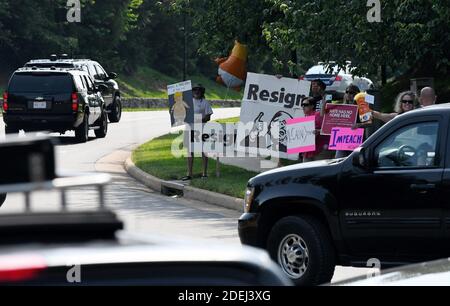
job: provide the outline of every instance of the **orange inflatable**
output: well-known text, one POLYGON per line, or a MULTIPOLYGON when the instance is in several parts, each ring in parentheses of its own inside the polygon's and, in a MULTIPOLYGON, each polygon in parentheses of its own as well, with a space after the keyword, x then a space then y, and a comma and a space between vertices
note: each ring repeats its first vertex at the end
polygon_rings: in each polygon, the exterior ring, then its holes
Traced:
POLYGON ((219 58, 215 60, 219 66, 218 73, 217 82, 224 85, 229 88, 232 88, 238 91, 240 90, 242 85, 244 84, 247 73, 246 65, 247 61, 248 51, 247 46, 235 41, 235 44, 230 56, 225 58, 219 58))

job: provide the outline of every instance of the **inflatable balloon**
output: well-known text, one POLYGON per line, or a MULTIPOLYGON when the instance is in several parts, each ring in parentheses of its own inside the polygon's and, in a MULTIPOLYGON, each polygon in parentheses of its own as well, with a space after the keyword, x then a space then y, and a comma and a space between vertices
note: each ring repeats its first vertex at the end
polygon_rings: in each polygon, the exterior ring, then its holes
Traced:
POLYGON ((229 57, 216 59, 216 62, 219 66, 218 73, 217 82, 224 85, 229 88, 232 88, 239 91, 245 80, 247 74, 246 67, 248 51, 247 46, 235 41, 235 44, 230 56, 229 57))

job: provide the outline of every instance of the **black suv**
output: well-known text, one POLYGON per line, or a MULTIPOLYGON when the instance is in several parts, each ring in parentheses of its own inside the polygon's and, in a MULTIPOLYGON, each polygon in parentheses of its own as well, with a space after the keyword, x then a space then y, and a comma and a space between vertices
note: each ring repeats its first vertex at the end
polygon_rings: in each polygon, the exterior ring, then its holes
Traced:
POLYGON ((74 130, 76 138, 79 142, 87 142, 89 129, 93 129, 97 138, 104 138, 107 133, 108 124, 105 105, 100 92, 105 89, 103 85, 96 86, 88 74, 84 71, 76 69, 54 68, 22 68, 13 73, 10 79, 7 90, 3 95, 3 119, 5 123, 5 134, 14 134, 22 130, 27 131, 45 131, 58 132, 62 134, 69 130, 74 130))
POLYGON ((56 55, 52 55, 49 59, 40 59, 32 60, 25 64, 25 67, 48 68, 54 67, 59 68, 78 68, 87 72, 95 82, 96 86, 102 84, 106 86, 105 90, 102 92, 105 102, 108 115, 109 121, 114 123, 120 121, 122 113, 121 93, 118 84, 114 79, 117 78, 117 74, 113 72, 107 73, 103 67, 98 62, 88 59, 67 59, 67 55, 63 54, 59 59, 56 55))
POLYGON ((380 129, 346 159, 320 161, 291 166, 267 172, 249 180, 244 213, 239 220, 239 232, 242 243, 267 249, 273 259, 278 262, 286 274, 299 285, 312 285, 330 282, 336 265, 364 267, 378 259, 382 267, 386 267, 450 257, 450 104, 443 104, 412 111, 399 116, 380 129))

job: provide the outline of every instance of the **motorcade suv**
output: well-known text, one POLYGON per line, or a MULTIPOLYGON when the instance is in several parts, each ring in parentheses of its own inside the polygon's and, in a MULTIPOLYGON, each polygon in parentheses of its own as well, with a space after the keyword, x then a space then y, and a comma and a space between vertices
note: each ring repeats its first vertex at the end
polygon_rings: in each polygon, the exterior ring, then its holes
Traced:
POLYGON ((3 119, 5 123, 5 134, 17 134, 20 130, 29 131, 49 131, 63 134, 67 131, 74 130, 77 141, 86 143, 90 129, 94 130, 95 134, 98 138, 106 137, 108 126, 106 107, 100 91, 105 90, 105 85, 95 85, 90 76, 84 70, 65 68, 21 68, 14 72, 10 79, 7 89, 3 95, 3 119))
POLYGON ((56 55, 51 55, 49 59, 36 59, 28 62, 23 66, 27 67, 48 68, 54 67, 59 68, 78 68, 83 70, 89 74, 94 81, 96 85, 105 85, 106 87, 102 94, 104 98, 109 121, 114 123, 120 121, 122 114, 122 109, 121 94, 118 83, 114 80, 117 78, 117 73, 111 72, 107 72, 98 62, 88 59, 69 59, 67 55, 65 53, 59 57, 56 55))
POLYGON ((398 116, 380 129, 346 159, 326 160, 295 165, 266 172, 249 180, 244 212, 239 221, 239 232, 242 243, 266 249, 287 275, 298 285, 314 285, 330 282, 336 265, 366 267, 370 260, 378 260, 383 268, 450 257, 450 104, 442 104, 412 111, 398 116))

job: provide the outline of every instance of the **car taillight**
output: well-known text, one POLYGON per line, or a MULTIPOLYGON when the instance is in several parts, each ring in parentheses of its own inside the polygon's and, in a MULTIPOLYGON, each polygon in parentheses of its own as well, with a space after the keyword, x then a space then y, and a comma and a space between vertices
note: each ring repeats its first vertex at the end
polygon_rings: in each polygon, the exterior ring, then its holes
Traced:
POLYGON ((6 111, 7 111, 9 107, 8 102, 8 92, 4 92, 3 95, 3 110, 6 111))
POLYGON ((305 80, 305 76, 300 76, 299 79, 300 80, 302 81, 305 80))
POLYGON ((37 277, 43 270, 47 269, 47 266, 42 258, 34 256, 0 256, 0 283, 21 282, 31 280, 37 277))
POLYGON ((342 81, 342 76, 338 75, 339 76, 336 76, 334 81, 336 82, 337 80, 338 82, 342 81))
POLYGON ((71 99, 72 101, 72 109, 74 112, 78 111, 78 102, 79 104, 78 94, 76 93, 72 93, 71 99))

